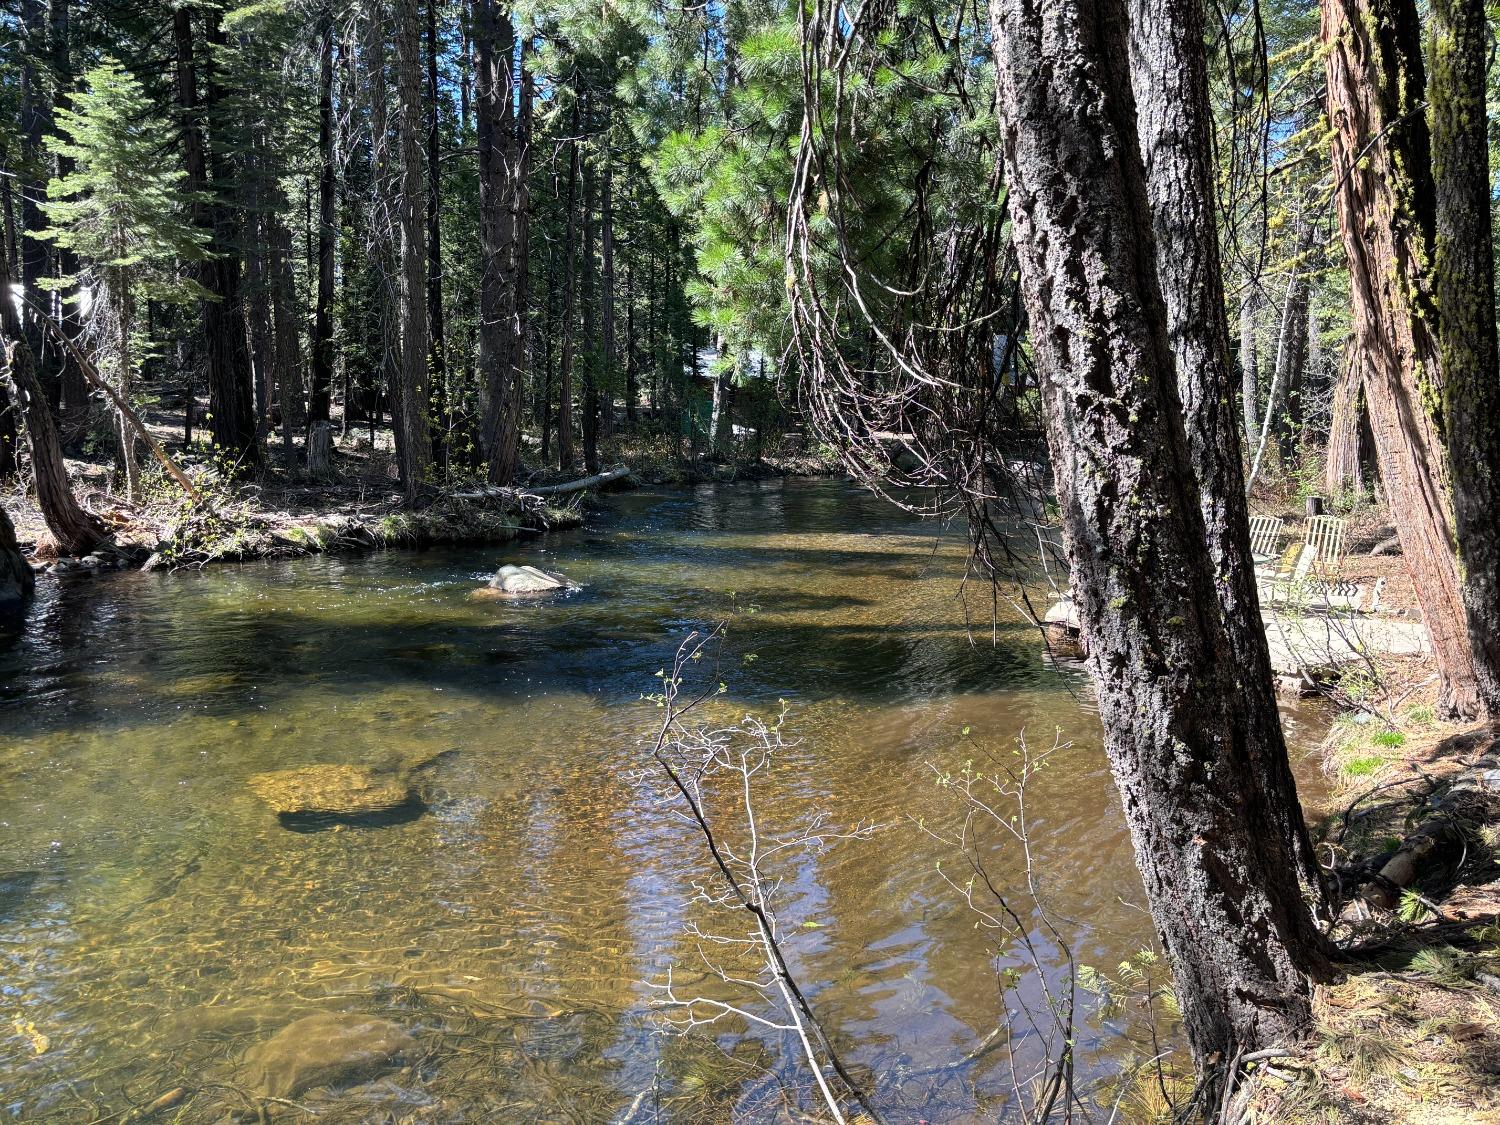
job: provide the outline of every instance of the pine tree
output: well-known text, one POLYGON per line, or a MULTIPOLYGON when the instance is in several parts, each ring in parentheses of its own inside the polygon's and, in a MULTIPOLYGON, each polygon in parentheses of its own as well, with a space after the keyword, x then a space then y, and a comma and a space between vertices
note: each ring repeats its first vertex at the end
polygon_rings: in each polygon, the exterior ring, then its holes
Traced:
MULTIPOLYGON (((136 311, 142 299, 171 304, 210 298, 206 290, 180 274, 179 263, 204 260, 207 234, 190 221, 189 211, 195 197, 184 188, 184 171, 164 163, 160 122, 137 80, 115 60, 107 57, 88 73, 70 108, 59 109, 55 118, 59 136, 47 138, 50 149, 74 163, 71 172, 53 182, 45 209, 51 225, 42 235, 81 259, 81 275, 56 280, 57 287, 80 285, 82 277, 97 282, 91 315, 100 319, 108 342, 101 367, 112 376, 122 397, 130 397, 136 364, 136 311)), ((134 498, 138 484, 134 434, 122 416, 115 419, 128 496, 134 498)))

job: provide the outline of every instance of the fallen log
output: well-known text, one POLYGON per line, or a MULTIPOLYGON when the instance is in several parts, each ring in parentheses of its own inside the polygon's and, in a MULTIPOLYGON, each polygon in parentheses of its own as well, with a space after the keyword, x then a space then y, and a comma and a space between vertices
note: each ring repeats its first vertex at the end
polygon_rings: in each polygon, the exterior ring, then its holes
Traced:
POLYGON ((1496 740, 1477 761, 1456 778, 1415 831, 1406 837, 1396 851, 1361 892, 1362 898, 1371 905, 1393 910, 1399 903, 1402 893, 1424 875, 1460 864, 1465 856, 1473 826, 1487 818, 1500 803, 1500 740, 1496 740))
POLYGON ((627 477, 631 471, 628 467, 622 465, 597 474, 569 482, 527 488, 520 491, 534 495, 554 495, 581 491, 627 477))

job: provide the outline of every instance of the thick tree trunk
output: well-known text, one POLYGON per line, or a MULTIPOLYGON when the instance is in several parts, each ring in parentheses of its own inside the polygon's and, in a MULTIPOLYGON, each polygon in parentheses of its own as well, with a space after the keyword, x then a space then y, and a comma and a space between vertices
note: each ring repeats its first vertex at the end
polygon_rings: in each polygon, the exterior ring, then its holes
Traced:
POLYGON ((1149 901, 1172 970, 1186 1036, 1212 1104, 1226 1064, 1239 1052, 1288 1042, 1302 1033, 1311 1018, 1308 977, 1329 972, 1325 944, 1302 898, 1294 855, 1282 829, 1287 812, 1268 807, 1277 779, 1265 776, 1270 747, 1251 743, 1275 718, 1248 713, 1269 697, 1263 690, 1244 698, 1218 594, 1162 301, 1128 68, 1125 0, 993 0, 991 6, 1009 209, 1036 356, 1067 546, 1111 761, 1149 901))
POLYGON ((13 523, 4 509, 0 507, 0 619, 17 616, 33 598, 35 581, 31 567, 20 551, 13 523))
POLYGON ((401 392, 397 421, 402 441, 399 448, 405 499, 413 502, 432 473, 432 451, 428 419, 428 384, 429 328, 427 320, 423 195, 424 185, 422 150, 422 72, 419 0, 398 0, 398 26, 397 30, 399 131, 402 180, 400 204, 401 246, 401 319, 402 335, 401 392))
MULTIPOLYGON (((61 553, 72 555, 86 554, 107 536, 103 524, 78 504, 71 489, 51 410, 36 374, 35 358, 16 309, 10 300, 0 301, 0 346, 4 347, 11 395, 23 415, 39 507, 61 553)), ((0 293, 10 294, 12 282, 8 262, 0 262, 0 293)))
POLYGON ((334 362, 333 311, 335 280, 335 237, 337 232, 335 206, 337 154, 335 150, 333 116, 334 26, 332 12, 326 6, 319 12, 320 34, 319 80, 319 130, 318 135, 320 166, 318 201, 317 266, 316 297, 312 337, 310 341, 311 373, 307 415, 309 422, 330 421, 334 362))
MULTIPOLYGON (((224 201, 212 197, 208 203, 194 203, 195 222, 209 230, 209 255, 198 267, 198 280, 216 298, 200 302, 210 395, 211 428, 215 444, 239 462, 256 459, 256 432, 238 260, 232 249, 232 218, 224 201)), ((205 193, 222 188, 228 178, 227 157, 217 150, 214 155, 214 182, 210 185, 208 145, 205 138, 205 116, 211 112, 218 95, 213 80, 207 81, 208 104, 199 102, 191 7, 181 6, 173 14, 178 109, 182 116, 184 155, 189 191, 205 193)), ((210 45, 220 38, 217 10, 204 9, 210 45)))
POLYGON ((433 401, 431 436, 434 462, 445 474, 448 466, 447 435, 450 421, 448 398, 443 309, 440 204, 440 131, 438 65, 439 49, 437 12, 439 0, 426 0, 427 196, 426 200, 427 314, 429 329, 429 372, 433 401))
POLYGON ((1443 450, 1432 413, 1443 381, 1434 327, 1437 317, 1425 267, 1432 259, 1434 203, 1425 170, 1431 165, 1429 135, 1423 109, 1425 90, 1420 26, 1414 0, 1323 0, 1321 36, 1324 47, 1333 179, 1350 275, 1355 334, 1366 363, 1365 395, 1374 431, 1382 480, 1405 559, 1431 637, 1442 683, 1439 709, 1450 717, 1473 717, 1481 708, 1473 654, 1469 642, 1451 528, 1443 450))
POLYGON ((1130 69, 1155 240, 1157 267, 1190 452, 1198 481, 1207 545, 1238 680, 1237 693, 1245 704, 1246 745, 1256 758, 1254 775, 1266 785, 1263 804, 1298 861, 1298 877, 1319 908, 1326 904, 1323 879, 1304 820, 1281 728, 1250 545, 1242 435, 1235 406, 1235 382, 1216 225, 1208 80, 1201 0, 1130 0, 1130 69))
POLYGON ((1436 182, 1435 294, 1438 308, 1444 420, 1449 456, 1463 598, 1480 702, 1490 719, 1500 721, 1500 372, 1494 300, 1494 268, 1486 104, 1486 70, 1489 47, 1484 0, 1433 0, 1433 72, 1430 90, 1433 160, 1436 182))

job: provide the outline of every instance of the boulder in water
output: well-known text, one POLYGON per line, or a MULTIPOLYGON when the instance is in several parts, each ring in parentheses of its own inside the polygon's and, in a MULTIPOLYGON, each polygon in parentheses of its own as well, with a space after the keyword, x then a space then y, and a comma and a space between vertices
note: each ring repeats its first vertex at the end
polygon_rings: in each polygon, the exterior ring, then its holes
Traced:
POLYGON ((252 1048, 244 1055, 242 1080, 247 1089, 267 1097, 294 1098, 311 1089, 326 1086, 345 1086, 364 1081, 414 1051, 417 1041, 400 1026, 385 1020, 360 1014, 324 1013, 307 1016, 286 1026, 270 1039, 252 1048))
POLYGON ((379 774, 365 766, 343 765, 316 765, 252 775, 247 782, 252 791, 282 816, 315 816, 352 817, 392 812, 412 804, 415 798, 411 786, 401 778, 379 774))
POLYGON ((499 568, 487 587, 504 595, 521 596, 552 593, 575 588, 566 578, 550 575, 532 566, 503 565, 499 568))

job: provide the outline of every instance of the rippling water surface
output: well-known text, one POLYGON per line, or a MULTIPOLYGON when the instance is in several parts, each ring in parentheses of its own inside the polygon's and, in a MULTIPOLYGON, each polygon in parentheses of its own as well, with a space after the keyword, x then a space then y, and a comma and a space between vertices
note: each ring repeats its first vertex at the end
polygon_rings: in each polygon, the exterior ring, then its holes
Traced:
MULTIPOLYGON (((1008 760, 1015 737, 1058 749, 1029 794, 1032 836, 1045 898, 1079 961, 1111 967, 1149 939, 1139 889, 1082 676, 1046 662, 1037 635, 1007 613, 991 631, 988 598, 972 585, 964 608, 964 540, 836 482, 779 482, 614 496, 582 529, 504 548, 407 552, 218 567, 194 573, 113 576, 46 589, 24 635, 0 646, 0 1120, 94 1122, 184 1088, 160 1120, 219 1121, 245 1109, 242 1055, 296 1019, 320 1011, 368 1013, 407 1027, 421 1046, 401 1067, 296 1100, 332 1121, 692 1121, 784 1119, 800 1097, 789 1042, 731 1019, 686 1038, 661 1034, 649 1001, 668 964, 694 989, 706 988, 685 923, 720 924, 691 901, 707 856, 640 766, 658 711, 643 698, 684 633, 733 613, 720 714, 790 704, 789 733, 798 740, 760 784, 756 800, 783 819, 823 810, 837 823, 897 822, 872 837, 791 858, 780 899, 795 964, 836 1040, 895 1121, 1003 1117, 1011 1082, 1005 1051, 953 1068, 1005 1018, 994 967, 1014 963, 936 872, 956 854, 903 817, 951 825, 953 805, 932 776, 987 751, 1008 760), (403 769, 421 762, 426 811, 376 826, 293 832, 246 787, 253 773, 328 762, 403 769), (586 587, 579 595, 527 605, 472 602, 467 596, 507 559, 559 570, 586 587)), ((1095 1080, 1130 1054, 1129 1028, 1088 1011, 1078 1032, 1081 1073, 1095 1080)), ((987 863, 1007 887, 1020 886, 1017 850, 995 841, 987 863)), ((1045 939, 1040 949, 1055 971, 1062 954, 1045 939)))

